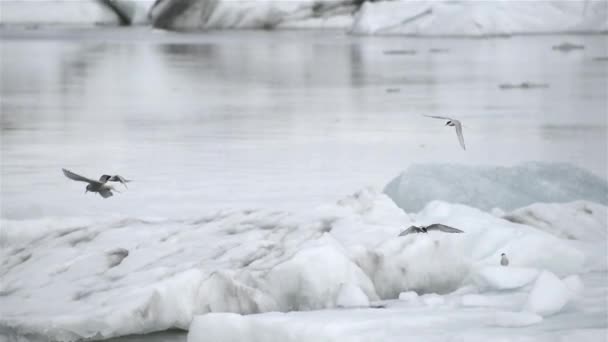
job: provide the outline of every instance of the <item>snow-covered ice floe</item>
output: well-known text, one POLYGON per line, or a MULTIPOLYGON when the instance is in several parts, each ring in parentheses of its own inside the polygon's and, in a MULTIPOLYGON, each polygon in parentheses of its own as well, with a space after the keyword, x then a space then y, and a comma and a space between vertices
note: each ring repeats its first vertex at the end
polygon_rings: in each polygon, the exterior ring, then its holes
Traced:
MULTIPOLYGON (((419 213, 405 213, 386 195, 372 189, 364 189, 335 203, 304 214, 261 210, 226 210, 192 219, 80 219, 2 220, 0 236, 0 334, 11 336, 43 336, 62 341, 97 339, 176 328, 190 329, 190 340, 239 340, 239 336, 248 336, 247 341, 298 341, 312 338, 326 340, 405 341, 407 336, 426 336, 432 340, 444 340, 450 336, 459 336, 466 340, 483 340, 495 328, 558 325, 561 333, 597 338, 606 332, 606 307, 600 298, 606 295, 606 262, 594 259, 605 257, 606 239, 574 240, 563 237, 561 222, 547 218, 539 229, 536 221, 506 219, 469 206, 431 200, 419 213), (413 224, 427 225, 436 221, 464 230, 462 234, 435 232, 397 237, 402 230, 413 224), (510 266, 500 266, 500 253, 509 255, 510 266)), ((606 206, 586 201, 549 205, 562 208, 570 224, 600 234, 598 214, 606 212, 606 206), (575 209, 576 215, 566 214, 575 209)), ((524 217, 545 217, 547 208, 539 204, 526 207, 524 217)), ((547 341, 556 336, 550 326, 541 329, 547 341)))

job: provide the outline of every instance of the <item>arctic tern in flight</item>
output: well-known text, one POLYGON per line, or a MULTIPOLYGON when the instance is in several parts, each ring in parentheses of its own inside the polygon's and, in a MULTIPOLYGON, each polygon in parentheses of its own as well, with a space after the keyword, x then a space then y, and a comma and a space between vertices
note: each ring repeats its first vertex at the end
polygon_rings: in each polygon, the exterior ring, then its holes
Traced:
POLYGON ((109 181, 118 182, 122 183, 126 188, 126 183, 130 181, 118 175, 111 176, 107 175, 102 175, 99 181, 87 178, 83 176, 74 173, 66 169, 62 169, 65 176, 73 180, 78 181, 89 183, 86 187, 85 192, 96 192, 100 194, 103 198, 107 198, 113 196, 112 190, 118 192, 112 185, 108 183, 109 181))
POLYGON ((463 149, 466 150, 462 130, 462 125, 460 121, 448 117, 436 116, 424 115, 424 116, 432 118, 439 119, 448 120, 445 125, 447 126, 451 126, 455 127, 456 133, 458 137, 459 141, 460 144, 463 149))

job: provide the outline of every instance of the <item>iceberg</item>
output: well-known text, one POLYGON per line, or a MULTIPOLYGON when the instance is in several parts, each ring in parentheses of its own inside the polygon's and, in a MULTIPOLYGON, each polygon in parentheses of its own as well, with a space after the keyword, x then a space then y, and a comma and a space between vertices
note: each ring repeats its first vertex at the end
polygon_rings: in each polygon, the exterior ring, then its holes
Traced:
POLYGON ((356 34, 435 36, 500 36, 518 34, 528 34, 580 32, 604 32, 608 30, 608 7, 605 2, 593 1, 578 1, 574 2, 550 1, 421 1, 398 0, 400 1, 389 1, 365 2, 357 13, 351 31, 356 34))
POLYGON ((401 208, 408 212, 414 212, 421 209, 431 200, 441 200, 452 203, 460 203, 487 211, 497 207, 503 210, 512 210, 539 202, 554 203, 570 202, 583 199, 605 205, 608 203, 608 182, 590 172, 572 165, 563 163, 552 163, 530 162, 511 167, 454 165, 450 164, 417 164, 410 167, 385 186, 384 192, 401 208))
POLYGON ((64 0, 48 0, 44 1, 30 0, 3 0, 0 4, 1 20, 2 24, 58 24, 81 25, 99 25, 144 24, 148 22, 148 12, 156 0, 84 0, 80 1, 64 0))
POLYGON ((544 1, 497 1, 493 2, 434 0, 415 1, 405 0, 392 1, 336 0, 281 0, 277 1, 255 0, 246 1, 214 0, 86 0, 79 1, 51 0, 42 2, 33 0, 6 0, 1 2, 3 23, 76 24, 103 24, 110 25, 151 23, 154 27, 173 30, 246 29, 337 29, 359 35, 472 36, 501 36, 517 34, 608 32, 608 7, 605 2, 588 0, 567 2, 558 0, 544 1))
MULTIPOLYGON (((582 273, 590 262, 582 249, 594 249, 598 255, 605 251, 606 241, 587 242, 584 246, 525 224, 515 223, 469 206, 438 201, 429 202, 420 212, 406 214, 384 194, 367 188, 312 212, 296 213, 265 210, 223 210, 191 219, 149 219, 145 218, 2 220, 0 276, 0 332, 14 338, 25 336, 70 341, 85 339, 99 340, 117 336, 166 330, 172 328, 189 329, 192 341, 202 340, 208 334, 229 340, 251 335, 251 341, 277 336, 285 341, 315 338, 342 340, 357 336, 362 323, 369 327, 367 338, 400 337, 410 329, 415 336, 428 336, 427 322, 444 326, 451 318, 467 326, 511 326, 542 325, 537 316, 559 311, 578 301, 599 305, 597 299, 586 298, 605 288, 605 282, 589 278, 592 274, 582 273), (569 298, 559 307, 552 307, 532 290, 535 274, 549 272, 559 277, 554 298, 569 298), (418 223, 442 222, 463 229, 464 234, 444 234, 436 232, 398 237, 399 232, 414 221, 418 223), (511 256, 512 266, 497 269, 503 250, 511 256), (592 289, 580 294, 583 285, 592 289), (386 336, 373 335, 386 329, 386 336), (525 306, 531 312, 518 314, 525 306), (403 320, 409 314, 419 318, 403 320), (300 309, 307 312, 284 313, 300 309)), ((592 320, 606 308, 579 313, 585 319, 592 320)), ((582 226, 590 223, 584 217, 575 224, 582 226)), ((462 329, 455 333, 470 338, 462 329)), ((605 275, 606 267, 594 270, 605 275)))
POLYGON ((435 36, 455 36, 504 35, 529 33, 568 32, 603 32, 608 30, 606 19, 608 10, 604 3, 593 1, 585 1, 566 3, 562 1, 525 2, 511 1, 489 2, 459 1, 373 1, 345 0, 255 1, 240 2, 225 0, 163 0, 150 12, 155 26, 170 29, 228 29, 321 28, 340 28, 356 34, 397 34, 435 36))
POLYGON ((358 6, 356 6, 357 1, 351 0, 338 1, 334 0, 310 0, 254 1, 203 0, 162 0, 157 2, 150 12, 150 16, 155 27, 175 30, 218 29, 261 29, 290 28, 346 28, 352 25, 352 14, 358 6))
POLYGON ((240 2, 225 0, 162 0, 151 13, 155 26, 170 29, 228 29, 321 28, 341 28, 355 34, 397 34, 431 36, 469 36, 559 32, 605 32, 608 28, 606 21, 608 9, 604 2, 584 1, 566 3, 562 1, 525 2, 511 1, 487 2, 463 1, 373 1, 345 0, 255 1, 240 2))

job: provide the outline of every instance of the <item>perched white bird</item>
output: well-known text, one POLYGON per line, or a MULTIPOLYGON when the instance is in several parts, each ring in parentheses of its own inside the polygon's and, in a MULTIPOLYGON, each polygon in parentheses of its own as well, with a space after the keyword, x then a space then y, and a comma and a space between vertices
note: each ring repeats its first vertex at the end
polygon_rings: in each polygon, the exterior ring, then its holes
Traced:
POLYGON ((451 126, 455 127, 456 133, 458 137, 459 141, 460 144, 463 149, 466 150, 462 130, 462 125, 460 121, 448 117, 423 115, 432 118, 439 119, 448 120, 445 125, 447 126, 451 126))
POLYGON ((509 265, 509 261, 505 253, 502 253, 501 255, 501 259, 500 264, 503 266, 507 266, 509 265))
POLYGON ((103 198, 107 198, 113 196, 112 191, 120 192, 111 185, 107 181, 117 181, 122 183, 126 187, 125 183, 129 181, 118 175, 114 176, 102 175, 99 181, 87 178, 83 176, 74 173, 66 169, 62 169, 65 176, 73 180, 78 181, 89 183, 86 187, 85 192, 96 192, 100 194, 103 198))
POLYGON ((417 233, 427 233, 434 230, 440 231, 448 233, 463 233, 462 230, 445 225, 439 224, 432 224, 428 226, 411 226, 407 229, 400 233, 399 236, 404 236, 408 234, 417 233))

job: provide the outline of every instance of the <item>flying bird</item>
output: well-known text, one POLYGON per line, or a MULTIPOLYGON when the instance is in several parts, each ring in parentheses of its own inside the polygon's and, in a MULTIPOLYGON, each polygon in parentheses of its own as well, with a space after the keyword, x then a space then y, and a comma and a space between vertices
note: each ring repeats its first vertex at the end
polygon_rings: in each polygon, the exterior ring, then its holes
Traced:
POLYGON ((448 233, 462 233, 465 231, 445 225, 441 224, 432 224, 428 226, 411 226, 407 229, 400 233, 399 236, 404 236, 408 234, 421 233, 429 233, 427 232, 435 230, 448 233))
POLYGON ((509 265, 509 261, 505 253, 502 253, 501 255, 501 259, 500 264, 503 266, 507 266, 509 265))
POLYGON ((109 181, 115 182, 119 182, 125 186, 125 188, 128 188, 126 184, 127 183, 132 181, 127 179, 119 175, 112 175, 112 176, 104 174, 104 175, 101 176, 99 180, 100 182, 105 183, 109 181))
POLYGON ((110 180, 114 177, 120 177, 115 180, 123 183, 126 187, 125 183, 129 181, 119 176, 111 176, 105 175, 101 176, 99 181, 87 178, 83 176, 74 173, 65 169, 61 169, 66 177, 75 181, 79 181, 88 183, 85 190, 85 193, 90 192, 96 192, 100 194, 103 198, 107 198, 113 196, 112 191, 120 192, 110 184, 108 184, 108 180, 110 180))
POLYGON ((466 150, 462 130, 462 125, 460 121, 448 117, 424 115, 424 116, 432 118, 439 119, 448 120, 445 125, 447 126, 451 126, 455 127, 456 133, 458 137, 460 145, 464 149, 462 150, 466 150))

